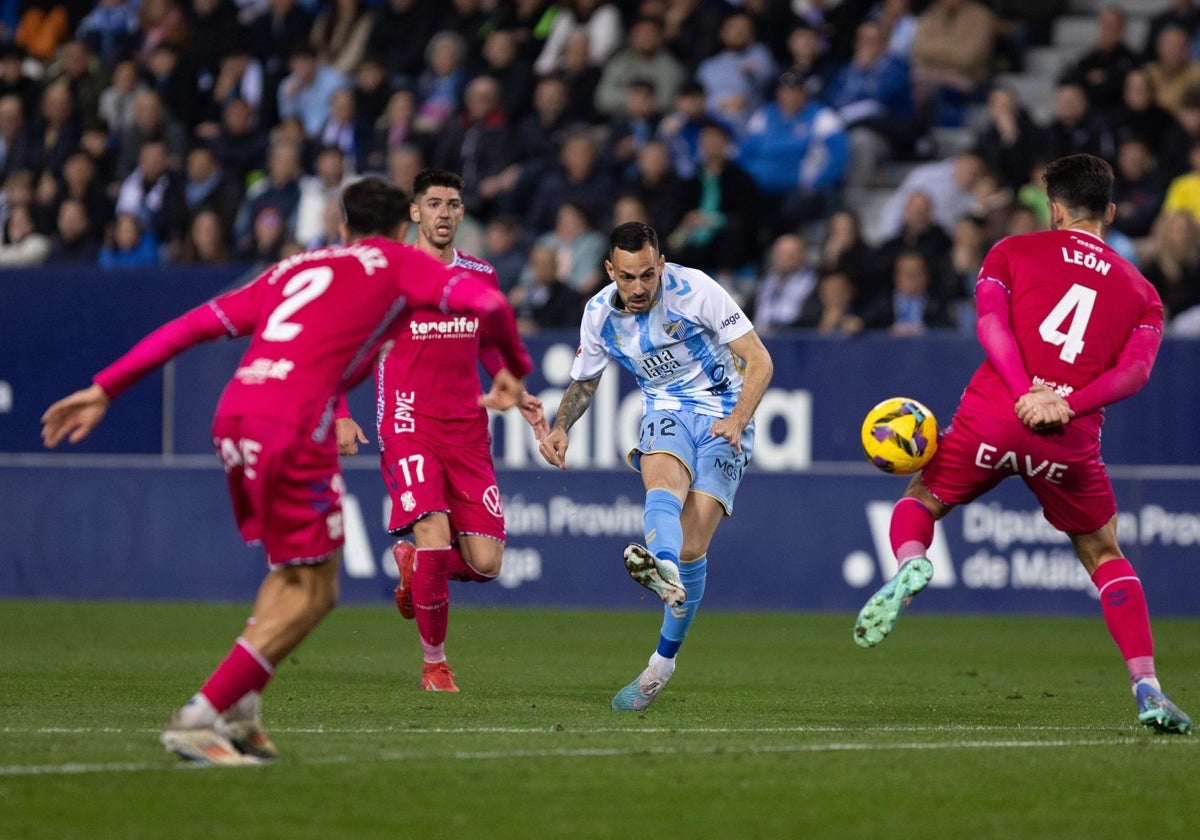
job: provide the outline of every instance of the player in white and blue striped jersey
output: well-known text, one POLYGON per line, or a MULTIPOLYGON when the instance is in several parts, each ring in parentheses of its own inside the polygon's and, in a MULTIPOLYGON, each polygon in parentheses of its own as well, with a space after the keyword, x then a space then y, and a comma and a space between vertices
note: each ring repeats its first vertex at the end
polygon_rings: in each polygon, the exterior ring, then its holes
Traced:
POLYGON ((640 223, 627 223, 613 229, 606 268, 612 282, 589 300, 582 320, 580 346, 552 430, 539 447, 546 462, 565 470, 569 429, 587 409, 610 359, 635 374, 644 398, 638 445, 628 453, 629 464, 641 473, 646 492, 644 519, 646 546, 630 544, 623 555, 630 575, 665 601, 664 618, 658 646, 641 675, 615 695, 611 708, 631 711, 643 709, 655 699, 674 671, 676 656, 704 594, 708 546, 719 522, 733 511, 734 497, 752 453, 755 431, 752 417, 772 377, 772 359, 750 322, 733 299, 706 273, 664 261, 654 229, 640 223))

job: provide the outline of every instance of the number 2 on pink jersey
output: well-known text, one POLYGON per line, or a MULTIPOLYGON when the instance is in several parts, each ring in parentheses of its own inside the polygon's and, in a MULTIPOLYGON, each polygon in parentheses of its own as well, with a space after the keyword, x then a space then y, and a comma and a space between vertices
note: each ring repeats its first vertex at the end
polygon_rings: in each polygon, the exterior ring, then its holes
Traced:
POLYGON ((287 282, 283 290, 283 299, 270 315, 261 336, 264 341, 284 342, 293 340, 303 329, 303 325, 287 320, 300 309, 314 300, 327 290, 333 280, 333 269, 327 266, 317 266, 300 271, 287 282))

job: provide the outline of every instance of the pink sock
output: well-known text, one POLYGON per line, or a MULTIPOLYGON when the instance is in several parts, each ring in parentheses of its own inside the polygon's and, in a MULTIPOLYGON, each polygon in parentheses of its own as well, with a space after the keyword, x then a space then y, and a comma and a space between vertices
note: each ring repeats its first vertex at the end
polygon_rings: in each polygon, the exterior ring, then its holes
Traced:
POLYGON ((933 541, 935 520, 930 512, 922 502, 912 497, 906 497, 897 502, 893 510, 889 531, 891 545, 899 566, 913 557, 924 557, 933 541))
POLYGON ((419 548, 412 583, 412 593, 418 629, 423 645, 440 646, 445 640, 448 622, 449 591, 447 581, 447 566, 450 555, 455 552, 450 548, 419 548))
POLYGON ((268 661, 243 638, 239 637, 229 654, 208 679, 200 691, 209 701, 218 713, 222 713, 232 706, 249 691, 257 691, 261 693, 273 675, 274 669, 268 661))
POLYGON ((1091 577, 1098 590, 1103 618, 1127 665, 1132 680, 1155 677, 1152 636, 1147 606, 1142 585, 1136 573, 1126 558, 1121 558, 1101 563, 1091 577))
POLYGON ((447 562, 447 568, 448 578, 454 580, 486 583, 495 579, 495 575, 484 575, 469 564, 463 558, 457 548, 451 547, 447 562))

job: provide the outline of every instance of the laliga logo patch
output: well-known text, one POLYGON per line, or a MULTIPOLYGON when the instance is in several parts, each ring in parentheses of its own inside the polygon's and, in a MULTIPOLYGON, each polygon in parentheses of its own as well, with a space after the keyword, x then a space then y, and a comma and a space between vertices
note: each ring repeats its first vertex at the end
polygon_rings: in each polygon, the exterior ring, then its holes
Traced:
POLYGON ((483 502, 490 513, 497 518, 501 517, 503 513, 500 492, 496 485, 492 485, 483 492, 483 502))
POLYGON ((405 491, 401 496, 401 506, 406 512, 410 512, 416 507, 415 499, 411 491, 405 491))

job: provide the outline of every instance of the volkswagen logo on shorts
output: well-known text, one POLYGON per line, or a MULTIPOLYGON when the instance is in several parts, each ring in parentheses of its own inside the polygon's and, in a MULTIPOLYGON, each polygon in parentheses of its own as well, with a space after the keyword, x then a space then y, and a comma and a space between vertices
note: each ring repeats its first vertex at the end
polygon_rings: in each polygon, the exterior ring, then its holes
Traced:
POLYGON ((483 492, 483 501, 486 507, 491 514, 498 518, 503 516, 503 512, 500 491, 496 485, 491 485, 483 492))

